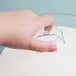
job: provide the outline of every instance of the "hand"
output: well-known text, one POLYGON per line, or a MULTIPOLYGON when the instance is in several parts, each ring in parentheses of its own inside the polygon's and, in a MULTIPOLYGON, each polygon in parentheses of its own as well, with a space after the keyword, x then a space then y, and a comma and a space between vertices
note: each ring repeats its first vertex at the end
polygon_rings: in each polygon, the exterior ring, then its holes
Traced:
POLYGON ((0 13, 0 28, 2 29, 0 29, 2 33, 0 37, 2 37, 2 42, 3 40, 2 45, 5 46, 11 47, 13 48, 26 49, 38 51, 43 52, 48 52, 55 51, 57 49, 55 45, 51 44, 50 42, 42 41, 34 40, 33 37, 41 28, 45 28, 45 30, 49 31, 51 30, 53 25, 53 21, 52 17, 47 15, 43 16, 39 16, 35 14, 29 10, 22 10, 18 11, 8 12, 0 13))

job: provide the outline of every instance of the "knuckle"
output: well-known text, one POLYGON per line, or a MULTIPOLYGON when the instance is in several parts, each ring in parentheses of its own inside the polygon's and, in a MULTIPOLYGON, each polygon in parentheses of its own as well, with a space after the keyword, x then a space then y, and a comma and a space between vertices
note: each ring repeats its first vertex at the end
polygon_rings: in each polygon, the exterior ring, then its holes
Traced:
POLYGON ((20 13, 25 13, 27 11, 25 10, 20 10, 20 13))
POLYGON ((30 10, 20 10, 20 14, 18 15, 21 15, 23 17, 27 16, 28 17, 32 17, 30 18, 38 16, 30 10))
POLYGON ((19 14, 21 17, 25 17, 26 13, 26 10, 21 10, 20 9, 19 14))
POLYGON ((33 12, 30 10, 20 10, 20 14, 24 15, 27 14, 27 15, 33 12))
POLYGON ((32 13, 32 11, 30 10, 26 10, 27 13, 32 13))
POLYGON ((29 15, 34 16, 38 16, 30 10, 26 10, 26 13, 29 15))
POLYGON ((26 18, 31 17, 31 11, 29 10, 21 10, 19 11, 19 15, 21 18, 25 18, 28 17, 26 18))

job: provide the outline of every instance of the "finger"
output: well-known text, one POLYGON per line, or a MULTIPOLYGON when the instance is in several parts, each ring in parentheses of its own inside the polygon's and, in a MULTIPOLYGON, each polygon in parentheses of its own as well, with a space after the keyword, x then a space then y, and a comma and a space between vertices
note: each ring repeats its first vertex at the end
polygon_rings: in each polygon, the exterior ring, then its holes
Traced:
POLYGON ((57 50, 57 47, 51 43, 50 42, 40 41, 32 39, 30 44, 29 47, 32 51, 33 50, 40 52, 53 52, 57 50))
POLYGON ((48 25, 45 27, 44 28, 45 31, 50 31, 53 27, 53 23, 49 24, 51 25, 48 25))
POLYGON ((38 27, 43 28, 45 29, 43 30, 50 31, 52 29, 53 25, 53 18, 49 15, 45 15, 43 16, 39 16, 38 23, 40 26, 38 27))

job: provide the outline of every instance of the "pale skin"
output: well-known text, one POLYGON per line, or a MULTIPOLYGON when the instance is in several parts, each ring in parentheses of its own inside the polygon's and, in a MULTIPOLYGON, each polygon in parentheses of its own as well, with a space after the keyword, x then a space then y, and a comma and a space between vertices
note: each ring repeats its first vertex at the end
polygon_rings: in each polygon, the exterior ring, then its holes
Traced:
POLYGON ((25 49, 36 51, 43 52, 49 52, 56 51, 57 49, 57 47, 51 43, 50 42, 42 41, 37 40, 33 39, 33 37, 41 28, 45 28, 45 30, 50 31, 52 29, 53 25, 53 21, 52 17, 48 15, 40 16, 36 15, 36 14, 29 10, 19 10, 19 11, 3 12, 0 13, 0 45, 12 48, 25 49))

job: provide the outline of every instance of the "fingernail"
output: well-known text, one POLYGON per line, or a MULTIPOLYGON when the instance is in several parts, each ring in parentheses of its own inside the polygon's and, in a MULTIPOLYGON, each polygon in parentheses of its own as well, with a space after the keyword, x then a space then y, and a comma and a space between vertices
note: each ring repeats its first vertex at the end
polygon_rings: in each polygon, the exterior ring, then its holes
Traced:
POLYGON ((53 52, 57 51, 57 46, 55 45, 51 45, 49 51, 49 52, 53 52))

